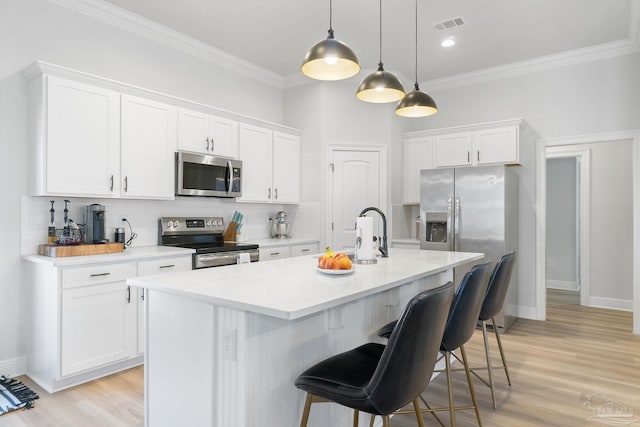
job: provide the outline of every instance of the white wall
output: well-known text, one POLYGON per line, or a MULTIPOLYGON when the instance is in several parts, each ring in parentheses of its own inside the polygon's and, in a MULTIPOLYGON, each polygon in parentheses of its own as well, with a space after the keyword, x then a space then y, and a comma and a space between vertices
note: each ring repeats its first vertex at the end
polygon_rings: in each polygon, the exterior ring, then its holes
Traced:
POLYGON ((547 223, 546 244, 547 287, 577 290, 578 285, 577 268, 577 258, 578 254, 577 239, 577 170, 575 158, 547 159, 547 210, 546 219, 547 223))

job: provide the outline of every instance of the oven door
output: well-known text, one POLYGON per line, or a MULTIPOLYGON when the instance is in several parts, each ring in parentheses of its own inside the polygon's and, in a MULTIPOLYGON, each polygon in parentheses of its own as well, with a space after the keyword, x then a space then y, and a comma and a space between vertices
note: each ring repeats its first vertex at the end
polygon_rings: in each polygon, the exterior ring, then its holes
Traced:
POLYGON ((241 197, 241 174, 242 162, 238 160, 187 152, 176 152, 176 194, 190 196, 229 197, 241 197))
POLYGON ((250 262, 255 262, 259 261, 259 250, 253 249, 254 250, 242 251, 221 252, 205 254, 198 254, 194 255, 193 269, 198 269, 216 267, 237 264, 241 253, 249 253, 250 262))

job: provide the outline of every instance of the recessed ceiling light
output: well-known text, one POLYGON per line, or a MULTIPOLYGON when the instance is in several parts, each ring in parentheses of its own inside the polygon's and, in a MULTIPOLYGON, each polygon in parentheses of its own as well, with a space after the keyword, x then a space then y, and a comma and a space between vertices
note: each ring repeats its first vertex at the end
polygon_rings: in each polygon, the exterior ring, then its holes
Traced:
POLYGON ((454 37, 450 37, 442 41, 441 46, 444 47, 450 47, 454 46, 456 42, 454 37))

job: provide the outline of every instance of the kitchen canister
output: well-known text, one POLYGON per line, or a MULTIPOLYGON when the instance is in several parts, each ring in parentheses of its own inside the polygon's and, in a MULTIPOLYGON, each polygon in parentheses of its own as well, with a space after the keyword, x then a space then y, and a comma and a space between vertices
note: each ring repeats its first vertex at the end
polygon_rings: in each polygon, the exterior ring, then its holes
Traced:
POLYGON ((114 241, 117 243, 125 243, 125 231, 124 227, 117 227, 119 228, 115 228, 114 241))

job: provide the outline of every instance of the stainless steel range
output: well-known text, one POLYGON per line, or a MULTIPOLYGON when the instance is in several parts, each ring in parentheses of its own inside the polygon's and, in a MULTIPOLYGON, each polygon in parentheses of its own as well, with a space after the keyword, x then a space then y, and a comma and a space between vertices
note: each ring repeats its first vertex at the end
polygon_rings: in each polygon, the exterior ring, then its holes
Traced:
POLYGON ((241 253, 247 253, 251 262, 255 262, 259 260, 258 244, 251 244, 232 242, 225 242, 223 237, 224 229, 224 222, 222 217, 164 217, 159 220, 159 245, 189 248, 197 250, 193 256, 192 268, 197 269, 224 266, 238 263, 241 253))

